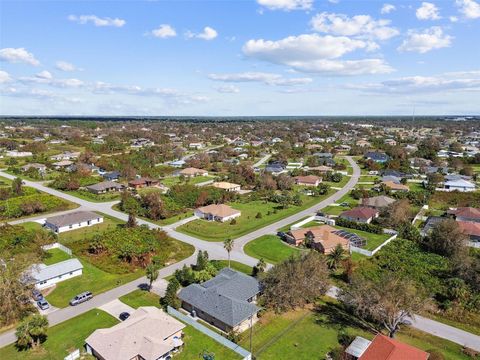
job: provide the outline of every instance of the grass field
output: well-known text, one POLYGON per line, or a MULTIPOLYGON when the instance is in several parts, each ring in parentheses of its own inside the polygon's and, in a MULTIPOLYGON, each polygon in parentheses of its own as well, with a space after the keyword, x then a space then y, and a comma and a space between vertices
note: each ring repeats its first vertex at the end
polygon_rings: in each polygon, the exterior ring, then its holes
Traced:
MULTIPOLYGON (((236 261, 231 261, 230 264, 231 268, 240 272, 242 272, 248 275, 252 275, 252 267, 236 261)), ((228 267, 228 260, 212 260, 211 262, 218 266, 218 267, 223 268, 228 267)))
POLYGON ((363 238, 367 240, 367 245, 363 248, 366 250, 372 250, 379 246, 380 245, 386 240, 392 236, 388 234, 376 234, 359 230, 339 226, 335 226, 336 228, 341 229, 347 231, 351 233, 354 233, 363 238))
POLYGON ((248 255, 259 259, 262 258, 267 262, 272 264, 276 264, 284 260, 293 255, 301 254, 301 250, 290 246, 281 241, 280 238, 274 235, 265 235, 248 243, 244 248, 245 253, 248 255))
POLYGON ((160 308, 160 297, 154 293, 139 289, 132 292, 119 298, 119 300, 130 306, 135 309, 142 306, 154 306, 160 308))
POLYGON ((61 233, 58 236, 59 242, 67 246, 73 242, 80 241, 91 238, 97 233, 101 233, 114 228, 119 225, 125 223, 122 221, 102 214, 104 217, 104 221, 101 223, 93 226, 81 228, 76 230, 69 231, 61 233))
POLYGON ((54 248, 47 251, 46 252, 46 256, 43 260, 43 263, 47 265, 51 265, 59 262, 67 260, 71 258, 71 256, 66 253, 58 248, 54 248))
POLYGON ((66 193, 79 198, 85 200, 93 202, 109 202, 117 200, 119 200, 121 195, 120 192, 114 192, 103 194, 98 194, 98 195, 90 192, 86 190, 74 190, 72 191, 63 191, 66 193))
POLYGON ((202 220, 196 220, 177 228, 178 231, 209 241, 222 241, 228 238, 236 238, 294 214, 311 206, 321 201, 331 194, 329 191, 330 194, 317 197, 302 196, 303 203, 302 206, 291 206, 286 209, 277 209, 276 213, 274 212, 278 205, 274 203, 259 201, 254 201, 247 203, 235 203, 229 204, 234 208, 241 211, 242 215, 236 219, 236 225, 231 225, 228 221, 224 223, 202 220), (257 213, 262 213, 262 218, 256 218, 257 213))
POLYGON ((108 328, 118 323, 118 320, 106 313, 97 309, 93 309, 79 316, 49 328, 48 333, 48 337, 41 349, 34 351, 30 350, 26 351, 18 351, 14 344, 0 349, 0 358, 12 360, 45 360, 62 359, 69 354, 70 351, 77 349, 83 350, 84 341, 92 332, 99 328, 108 328))
POLYGON ((324 214, 333 215, 339 215, 343 212, 349 209, 349 207, 335 206, 330 205, 321 210, 324 214))

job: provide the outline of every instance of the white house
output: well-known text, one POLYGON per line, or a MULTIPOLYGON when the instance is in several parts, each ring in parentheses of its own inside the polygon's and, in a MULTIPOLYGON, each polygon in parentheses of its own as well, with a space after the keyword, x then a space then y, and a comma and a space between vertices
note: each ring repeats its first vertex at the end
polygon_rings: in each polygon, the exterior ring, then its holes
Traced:
POLYGON ((476 187, 475 184, 469 181, 462 179, 457 179, 459 180, 445 181, 443 190, 446 191, 451 191, 470 192, 475 191, 476 187))
POLYGON ((52 217, 46 219, 44 226, 47 227, 56 233, 60 233, 81 228, 83 227, 92 226, 103 222, 103 217, 97 213, 86 211, 78 211, 52 217))
POLYGON ((207 220, 212 221, 216 221, 225 222, 241 216, 241 211, 234 209, 227 205, 223 204, 212 204, 210 205, 198 208, 194 212, 195 216, 207 220))
POLYGON ((10 151, 7 151, 6 154, 7 156, 12 157, 28 157, 33 155, 32 152, 25 151, 21 151, 14 150, 10 151))
POLYGON ((36 289, 43 289, 54 285, 59 282, 78 276, 82 275, 83 266, 78 259, 74 258, 50 265, 41 264, 35 265, 31 268, 28 280, 34 282, 36 289))

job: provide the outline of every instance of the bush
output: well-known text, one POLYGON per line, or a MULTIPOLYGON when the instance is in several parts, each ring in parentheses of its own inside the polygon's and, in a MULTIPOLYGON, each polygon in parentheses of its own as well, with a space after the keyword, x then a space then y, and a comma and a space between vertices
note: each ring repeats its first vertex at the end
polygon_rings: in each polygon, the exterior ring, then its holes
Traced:
POLYGON ((372 233, 377 234, 381 234, 383 233, 383 229, 382 227, 377 225, 364 223, 360 223, 341 218, 340 217, 336 219, 336 225, 353 229, 355 229, 372 233))
POLYGON ((261 212, 258 212, 255 217, 257 219, 261 219, 262 217, 262 216, 261 212))
POLYGON ((437 350, 433 349, 435 350, 427 350, 427 351, 430 355, 428 359, 431 360, 444 360, 445 358, 442 353, 441 353, 437 350))
POLYGON ((234 218, 230 221, 230 225, 236 225, 237 223, 236 219, 234 218))

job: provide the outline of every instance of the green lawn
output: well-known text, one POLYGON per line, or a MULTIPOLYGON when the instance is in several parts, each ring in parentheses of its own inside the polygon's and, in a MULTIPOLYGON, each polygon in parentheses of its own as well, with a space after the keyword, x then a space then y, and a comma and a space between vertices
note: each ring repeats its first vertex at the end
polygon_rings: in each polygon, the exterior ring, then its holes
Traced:
POLYGON ((372 250, 376 248, 380 245, 386 240, 392 236, 388 234, 376 234, 359 230, 339 226, 335 226, 336 228, 341 229, 347 231, 351 233, 354 233, 361 237, 366 239, 367 243, 365 247, 363 248, 366 250, 372 250))
POLYGON ((110 229, 112 229, 119 225, 125 223, 118 219, 107 216, 103 214, 101 215, 105 218, 103 222, 95 225, 61 233, 58 236, 59 242, 67 246, 74 242, 92 238, 96 233, 101 233, 110 229))
MULTIPOLYGON (((230 264, 231 268, 240 272, 242 272, 248 275, 251 275, 253 268, 249 266, 239 262, 231 260, 230 264)), ((220 268, 223 268, 228 267, 228 260, 212 260, 211 262, 213 263, 220 268)))
POLYGON ((274 235, 265 235, 261 237, 252 241, 245 245, 244 250, 247 255, 254 257, 259 259, 262 258, 267 262, 272 264, 276 264, 284 260, 293 255, 301 254, 301 250, 290 246, 286 244, 278 237, 274 235))
POLYGON ((295 223, 290 224, 278 229, 278 231, 283 232, 288 232, 290 230, 291 226, 300 222, 312 216, 307 216, 299 220, 294 222, 295 223))
POLYGON ((93 202, 109 202, 113 201, 121 199, 120 198, 120 192, 113 192, 102 194, 96 194, 92 193, 87 190, 76 190, 72 191, 63 191, 66 193, 79 198, 85 200, 93 202))
POLYGON ((84 341, 91 333, 97 329, 110 327, 118 323, 118 320, 105 312, 97 309, 93 309, 79 316, 49 328, 48 333, 48 337, 40 350, 35 352, 31 350, 25 351, 18 351, 13 344, 0 349, 0 358, 12 360, 44 360, 63 359, 71 351, 77 349, 83 350, 84 341))
MULTIPOLYGON (((137 218, 142 219, 149 222, 163 226, 172 224, 186 218, 190 217, 194 215, 193 211, 186 211, 186 212, 176 215, 170 217, 165 219, 159 220, 154 220, 143 217, 139 217, 137 218)), ((122 211, 117 203, 111 208, 118 211, 122 211)))
POLYGON ((130 306, 135 309, 142 306, 151 306, 160 307, 160 297, 154 293, 143 290, 138 289, 130 293, 119 298, 119 300, 130 306))
POLYGON ((303 202, 302 206, 291 206, 286 209, 278 209, 278 204, 260 201, 253 201, 246 203, 235 202, 230 204, 232 207, 241 211, 242 215, 236 219, 236 224, 232 225, 228 221, 224 223, 202 220, 196 220, 177 228, 178 231, 209 241, 222 241, 226 238, 236 238, 301 211, 321 201, 332 193, 328 194, 320 197, 311 197, 302 195, 303 202), (256 218, 257 212, 262 214, 262 218, 256 218), (273 212, 277 207, 277 213, 273 212), (269 211, 271 215, 267 215, 269 211))
MULTIPOLYGON (((214 178, 213 176, 195 176, 197 177, 189 178, 186 183, 194 185, 197 184, 211 180, 215 179, 214 178)), ((173 176, 171 177, 167 177, 163 179, 161 179, 161 183, 168 187, 178 184, 181 182, 180 176, 173 176)))
POLYGON ((42 262, 47 265, 51 265, 59 262, 67 260, 71 258, 71 256, 66 253, 58 248, 54 248, 47 251, 46 252, 46 256, 43 260, 42 262))
POLYGON ((329 215, 339 215, 343 212, 350 209, 349 207, 336 206, 330 205, 321 210, 321 212, 322 212, 329 215))

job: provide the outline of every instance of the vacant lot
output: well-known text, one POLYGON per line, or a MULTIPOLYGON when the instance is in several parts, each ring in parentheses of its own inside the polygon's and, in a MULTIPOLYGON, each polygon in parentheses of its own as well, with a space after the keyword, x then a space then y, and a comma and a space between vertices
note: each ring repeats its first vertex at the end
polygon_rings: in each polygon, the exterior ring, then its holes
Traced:
MULTIPOLYGON (((196 184, 202 183, 211 180, 215 179, 214 178, 213 176, 196 176, 198 177, 189 178, 185 179, 185 183, 191 184, 195 185, 196 184)), ((181 179, 180 176, 171 176, 173 177, 168 177, 161 180, 161 183, 168 187, 181 183, 181 179)))
POLYGON ((274 235, 265 235, 248 243, 244 248, 245 253, 251 256, 259 259, 263 258, 267 262, 272 264, 276 264, 284 260, 293 255, 301 254, 301 250, 290 246, 286 244, 278 237, 274 235))
POLYGON ((67 260, 71 258, 68 254, 61 250, 57 248, 55 248, 50 250, 46 251, 46 256, 43 260, 43 263, 47 265, 55 264, 56 263, 67 260))

